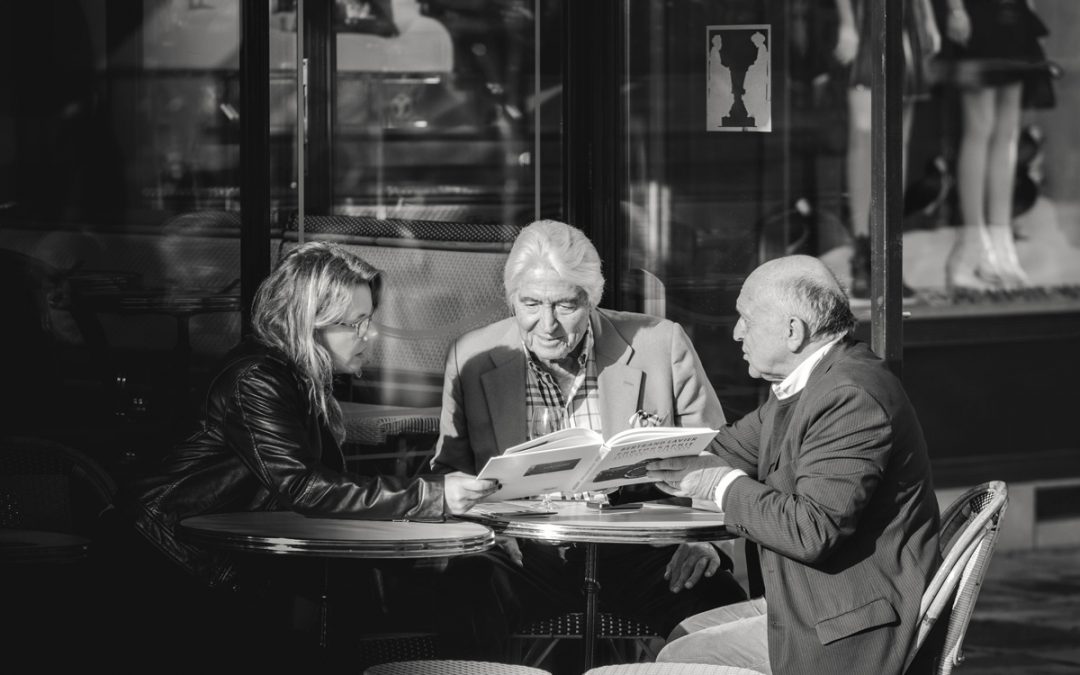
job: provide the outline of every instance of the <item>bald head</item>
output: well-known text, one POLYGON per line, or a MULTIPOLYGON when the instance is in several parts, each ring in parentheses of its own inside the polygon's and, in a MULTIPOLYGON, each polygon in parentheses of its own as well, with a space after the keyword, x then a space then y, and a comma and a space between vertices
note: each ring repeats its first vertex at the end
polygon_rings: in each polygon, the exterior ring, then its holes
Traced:
POLYGON ((854 328, 855 321, 846 295, 833 275, 818 259, 807 256, 790 256, 766 262, 753 271, 746 280, 735 305, 739 316, 732 337, 740 342, 750 375, 772 382, 780 382, 819 348, 835 338, 845 335, 854 328))
POLYGON ((756 284, 765 288, 783 285, 790 285, 798 281, 802 281, 819 285, 824 288, 831 287, 837 292, 843 293, 843 290, 827 266, 815 257, 803 255, 791 255, 767 261, 755 269, 746 280, 746 286, 756 284))
POLYGON ((754 270, 744 282, 743 292, 772 307, 781 313, 799 318, 807 324, 811 339, 830 338, 845 334, 853 330, 855 322, 846 293, 828 267, 815 257, 803 255, 791 255, 767 261, 754 270))

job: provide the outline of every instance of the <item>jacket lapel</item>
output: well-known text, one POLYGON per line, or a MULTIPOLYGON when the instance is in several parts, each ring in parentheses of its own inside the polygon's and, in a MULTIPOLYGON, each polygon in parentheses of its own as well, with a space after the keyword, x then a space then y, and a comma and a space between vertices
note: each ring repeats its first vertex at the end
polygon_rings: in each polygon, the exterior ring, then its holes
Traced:
MULTIPOLYGON (((849 338, 838 341, 813 369, 805 386, 799 396, 799 400, 794 403, 795 407, 790 413, 792 421, 798 419, 805 406, 804 402, 812 398, 806 394, 813 389, 824 375, 838 361, 846 355, 851 348, 852 343, 849 338)), ((770 402, 771 406, 768 423, 764 426, 761 440, 760 447, 771 449, 771 454, 767 455, 763 453, 759 458, 759 476, 764 477, 776 469, 782 455, 780 444, 771 445, 771 437, 774 426, 776 415, 780 406, 774 394, 770 393, 770 402)))
POLYGON ((643 375, 642 370, 627 365, 635 352, 601 311, 596 311, 593 316, 594 348, 598 373, 598 385, 603 436, 608 438, 630 426, 629 417, 638 409, 643 375))
POLYGON ((512 325, 502 343, 510 349, 491 351, 493 368, 482 374, 480 378, 497 448, 497 454, 512 446, 527 441, 526 416, 526 405, 525 358, 517 333, 516 326, 512 325))

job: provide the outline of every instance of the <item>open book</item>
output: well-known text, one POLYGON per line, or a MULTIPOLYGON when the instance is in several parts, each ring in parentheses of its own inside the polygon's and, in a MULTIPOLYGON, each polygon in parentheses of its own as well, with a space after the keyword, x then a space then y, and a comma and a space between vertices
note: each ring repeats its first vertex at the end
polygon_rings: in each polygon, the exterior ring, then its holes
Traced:
POLYGON ((631 484, 652 482, 645 476, 647 463, 666 458, 697 455, 705 449, 718 432, 708 428, 674 427, 643 427, 624 430, 614 435, 605 443, 601 435, 593 430, 582 428, 563 429, 509 448, 502 455, 489 459, 477 477, 497 479, 503 487, 484 501, 508 500, 552 492, 573 493, 606 489, 631 484))

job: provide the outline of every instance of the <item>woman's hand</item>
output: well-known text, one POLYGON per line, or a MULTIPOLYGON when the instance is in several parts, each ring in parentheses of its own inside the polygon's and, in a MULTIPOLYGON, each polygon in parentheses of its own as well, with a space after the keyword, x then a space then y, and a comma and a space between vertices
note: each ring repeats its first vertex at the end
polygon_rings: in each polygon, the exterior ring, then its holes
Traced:
POLYGON ((962 8, 955 8, 949 11, 946 24, 946 33, 950 40, 961 45, 966 45, 970 39, 972 30, 969 14, 962 8))
POLYGON ((719 554, 712 544, 705 542, 685 542, 680 544, 666 567, 664 577, 668 580, 671 592, 676 593, 684 589, 690 589, 703 577, 712 577, 721 566, 721 560, 719 554))
POLYGON ((444 497, 447 511, 454 515, 459 515, 464 513, 481 500, 499 489, 498 481, 488 479, 478 479, 474 476, 460 472, 455 472, 446 475, 444 479, 444 497))

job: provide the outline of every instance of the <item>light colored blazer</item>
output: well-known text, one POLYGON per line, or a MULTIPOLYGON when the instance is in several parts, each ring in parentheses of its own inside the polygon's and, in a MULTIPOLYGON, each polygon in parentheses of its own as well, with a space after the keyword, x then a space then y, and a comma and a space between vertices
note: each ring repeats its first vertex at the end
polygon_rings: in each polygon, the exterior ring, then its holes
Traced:
MULTIPOLYGON (((725 421, 721 405, 685 332, 677 323, 642 314, 596 309, 591 313, 603 434, 606 438, 630 426, 629 419, 638 409, 657 414, 670 426, 706 426, 718 429, 725 421)), ((448 472, 458 470, 475 475, 490 458, 527 439, 526 408, 526 357, 515 319, 511 317, 470 332, 459 338, 449 351, 446 364, 439 439, 432 466, 435 471, 448 472)))
POLYGON ((841 340, 815 368, 791 411, 786 435, 774 439, 771 426, 782 404, 773 396, 761 407, 720 431, 711 449, 750 476, 733 481, 724 495, 725 523, 761 546, 761 565, 768 607, 768 643, 772 673, 804 675, 846 673, 900 674, 916 634, 920 598, 941 560, 938 547, 939 512, 932 483, 926 445, 915 412, 899 382, 865 345, 841 340))

